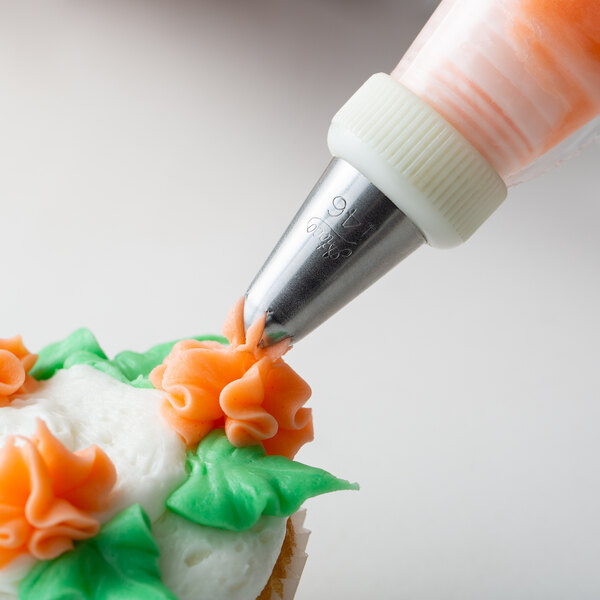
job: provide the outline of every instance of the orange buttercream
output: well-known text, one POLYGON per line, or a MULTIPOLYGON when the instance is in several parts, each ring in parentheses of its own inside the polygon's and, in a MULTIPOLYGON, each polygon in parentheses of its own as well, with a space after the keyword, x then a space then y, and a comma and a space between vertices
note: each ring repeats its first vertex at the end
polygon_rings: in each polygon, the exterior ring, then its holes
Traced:
POLYGON ((96 445, 72 454, 52 435, 43 421, 38 418, 36 434, 29 439, 19 436, 9 436, 0 451, 0 569, 21 554, 28 553, 37 559, 49 560, 73 548, 73 540, 80 540, 95 536, 101 524, 91 514, 106 509, 109 494, 116 481, 116 471, 108 456, 96 445))
POLYGON ((284 341, 265 349, 258 346, 264 327, 264 318, 253 324, 246 334, 243 321, 243 298, 234 307, 225 322, 224 333, 230 342, 229 346, 209 341, 186 340, 178 343, 164 361, 150 373, 152 385, 168 393, 161 407, 162 416, 183 438, 188 445, 195 445, 210 431, 217 427, 224 427, 228 438, 232 444, 239 447, 261 443, 269 454, 279 454, 292 458, 303 444, 313 439, 312 410, 303 407, 311 394, 308 384, 283 361, 282 356, 289 348, 289 341, 284 341))
POLYGON ((7 339, 0 339, 0 406, 7 404, 12 396, 18 393, 26 393, 32 390, 35 385, 35 380, 28 373, 34 365, 37 359, 37 355, 31 354, 23 344, 21 336, 17 336, 7 339))
POLYGON ((587 0, 522 0, 522 16, 515 24, 515 32, 528 53, 530 67, 543 86, 551 90, 559 90, 570 108, 545 141, 544 151, 548 150, 570 134, 596 116, 600 110, 600 98, 597 92, 592 94, 583 83, 590 85, 593 75, 597 78, 600 67, 600 2, 587 0), (590 81, 580 79, 581 71, 571 72, 575 65, 583 71, 587 70, 590 81))
POLYGON ((513 183, 524 168, 600 114, 600 1, 590 0, 445 0, 391 75, 429 104, 461 133, 483 155, 506 182, 513 183))

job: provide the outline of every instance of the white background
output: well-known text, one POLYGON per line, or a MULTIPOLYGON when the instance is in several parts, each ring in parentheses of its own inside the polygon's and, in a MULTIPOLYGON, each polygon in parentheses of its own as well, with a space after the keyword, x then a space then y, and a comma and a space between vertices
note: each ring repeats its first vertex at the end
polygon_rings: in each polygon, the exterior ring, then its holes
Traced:
MULTIPOLYGON (((426 19, 429 2, 381 0, 138 1, 97 0, 34 2, 0 2, 0 243, 1 247, 0 336, 22 333, 33 350, 86 324, 111 354, 126 348, 142 350, 159 341, 218 330, 229 307, 243 292, 329 159, 325 141, 329 118, 371 72, 390 71, 426 19)), ((389 598, 413 600, 595 599, 600 598, 599 340, 600 146, 595 146, 554 173, 512 190, 508 200, 466 246, 451 251, 421 250, 295 348, 288 360, 312 385, 316 438, 297 458, 361 483, 362 492, 337 494, 309 501, 310 555, 297 599, 389 598)))

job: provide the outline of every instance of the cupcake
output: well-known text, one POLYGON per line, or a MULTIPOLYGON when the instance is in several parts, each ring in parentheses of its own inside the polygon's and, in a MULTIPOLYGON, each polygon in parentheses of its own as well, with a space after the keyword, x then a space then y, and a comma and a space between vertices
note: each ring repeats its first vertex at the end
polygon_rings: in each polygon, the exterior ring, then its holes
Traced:
POLYGON ((32 355, 18 337, 0 340, 0 598, 32 600, 105 598, 262 600, 293 597, 304 565, 308 533, 303 527, 303 512, 298 512, 305 499, 327 492, 357 487, 326 472, 293 460, 298 449, 312 438, 312 414, 304 405, 311 394, 307 384, 284 362, 285 344, 267 349, 258 348, 263 322, 243 332, 242 303, 238 303, 225 323, 225 337, 203 336, 161 344, 143 353, 125 351, 109 360, 90 331, 82 329, 32 355))

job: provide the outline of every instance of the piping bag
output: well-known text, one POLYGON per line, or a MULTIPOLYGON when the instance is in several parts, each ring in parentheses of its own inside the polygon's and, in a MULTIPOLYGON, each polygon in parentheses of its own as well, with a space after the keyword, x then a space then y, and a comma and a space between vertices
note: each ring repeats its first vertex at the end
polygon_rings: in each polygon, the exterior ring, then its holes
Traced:
POLYGON ((441 249, 465 243, 505 199, 508 187, 551 168, 600 135, 600 0, 444 0, 391 74, 374 74, 333 117, 328 134, 328 145, 333 158, 245 294, 244 320, 246 328, 266 312, 267 317, 261 345, 267 346, 286 338, 293 343, 305 336, 424 243, 441 249))

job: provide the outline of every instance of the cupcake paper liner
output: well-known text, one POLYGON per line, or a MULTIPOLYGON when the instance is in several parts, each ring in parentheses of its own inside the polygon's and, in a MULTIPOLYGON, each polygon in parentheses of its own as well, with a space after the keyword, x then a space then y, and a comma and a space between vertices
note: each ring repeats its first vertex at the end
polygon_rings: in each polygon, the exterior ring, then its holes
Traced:
POLYGON ((287 530, 280 554, 265 588, 257 600, 293 600, 295 596, 307 558, 306 547, 311 532, 304 527, 304 522, 306 515, 306 510, 300 510, 290 517, 287 522, 287 530))

